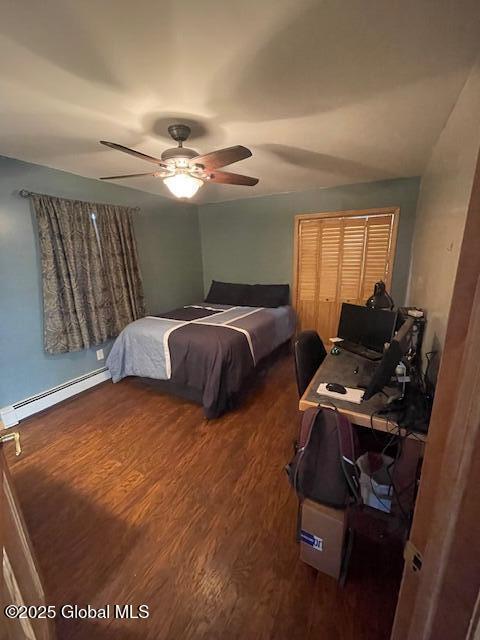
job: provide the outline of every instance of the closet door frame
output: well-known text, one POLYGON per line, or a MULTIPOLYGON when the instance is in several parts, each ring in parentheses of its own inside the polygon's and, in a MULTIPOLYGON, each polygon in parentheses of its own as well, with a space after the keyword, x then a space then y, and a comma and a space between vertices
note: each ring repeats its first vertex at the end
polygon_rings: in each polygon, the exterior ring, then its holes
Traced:
POLYGON ((299 248, 299 233, 301 221, 306 220, 325 219, 329 218, 364 217, 372 217, 386 215, 393 215, 393 222, 389 260, 388 276, 386 279, 386 284, 389 289, 391 288, 393 270, 396 253, 399 219, 400 217, 400 207, 386 207, 382 208, 378 208, 341 211, 343 210, 314 213, 302 213, 295 215, 294 224, 293 271, 293 284, 292 299, 294 308, 297 310, 298 276, 299 248))

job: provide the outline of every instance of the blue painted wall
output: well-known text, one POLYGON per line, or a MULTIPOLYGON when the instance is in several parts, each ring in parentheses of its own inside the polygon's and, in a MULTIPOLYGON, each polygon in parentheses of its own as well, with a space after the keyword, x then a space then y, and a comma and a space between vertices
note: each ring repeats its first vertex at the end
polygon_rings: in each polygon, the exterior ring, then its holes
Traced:
MULTIPOLYGON (((21 188, 70 198, 141 207, 141 212, 135 216, 135 227, 148 312, 154 314, 179 305, 201 299, 203 293, 201 249, 200 245, 197 208, 192 205, 180 203, 139 191, 7 158, 0 157, 0 407, 10 404, 101 367, 105 364, 96 360, 96 348, 70 354, 48 355, 43 350, 42 301, 40 267, 36 231, 29 200, 19 197, 18 192, 21 188)), ((110 344, 103 345, 107 355, 110 344)))
MULTIPOLYGON (((24 189, 71 198, 141 207, 134 221, 148 312, 153 314, 200 299, 212 279, 246 282, 292 282, 293 219, 297 213, 368 208, 400 205, 401 211, 393 287, 393 294, 397 303, 404 301, 410 262, 410 252, 419 182, 418 178, 402 179, 246 199, 197 207, 139 191, 0 156, 0 408, 103 366, 104 362, 96 360, 96 348, 70 354, 50 355, 43 352, 43 328, 40 266, 35 222, 28 199, 20 198, 18 191, 24 189)), ((106 356, 111 344, 103 345, 106 356)))
POLYGON ((393 296, 397 304, 404 303, 410 264, 410 255, 420 178, 404 178, 330 188, 280 194, 206 205, 199 207, 205 291, 208 291, 212 279, 236 282, 291 283, 292 277, 294 215, 302 213, 399 206, 401 210, 392 288, 393 296))

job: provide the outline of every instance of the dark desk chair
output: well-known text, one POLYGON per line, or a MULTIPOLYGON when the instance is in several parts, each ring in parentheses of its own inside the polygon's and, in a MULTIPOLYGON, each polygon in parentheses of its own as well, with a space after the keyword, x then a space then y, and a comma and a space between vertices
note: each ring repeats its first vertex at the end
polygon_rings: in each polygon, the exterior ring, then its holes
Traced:
POLYGON ((313 330, 307 330, 299 333, 294 342, 294 356, 295 362, 296 378, 299 396, 302 397, 317 370, 327 355, 324 345, 317 332, 313 330))

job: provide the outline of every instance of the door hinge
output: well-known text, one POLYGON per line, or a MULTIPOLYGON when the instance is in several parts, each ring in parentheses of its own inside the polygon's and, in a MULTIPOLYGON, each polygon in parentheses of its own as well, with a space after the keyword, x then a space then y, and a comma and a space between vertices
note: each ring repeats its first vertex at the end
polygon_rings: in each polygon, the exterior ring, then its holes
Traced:
POLYGON ((404 550, 404 557, 405 561, 410 568, 415 572, 419 572, 422 567, 423 559, 422 555, 412 542, 411 540, 407 540, 404 550))
POLYGON ((15 444, 15 448, 16 456, 19 456, 21 453, 20 436, 18 432, 12 432, 14 433, 3 434, 5 435, 0 435, 0 443, 5 443, 9 441, 14 440, 15 444))

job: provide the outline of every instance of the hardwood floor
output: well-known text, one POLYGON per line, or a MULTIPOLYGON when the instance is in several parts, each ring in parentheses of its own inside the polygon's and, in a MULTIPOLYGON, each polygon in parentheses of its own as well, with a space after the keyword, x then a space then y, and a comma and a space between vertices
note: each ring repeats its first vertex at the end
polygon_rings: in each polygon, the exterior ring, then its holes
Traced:
POLYGON ((48 602, 59 606, 67 602, 98 607, 108 604, 148 604, 151 616, 145 620, 57 620, 58 640, 92 640, 279 639, 373 640, 389 638, 401 572, 400 554, 383 545, 357 540, 346 586, 342 591, 333 579, 318 573, 298 560, 298 548, 294 540, 296 501, 282 467, 290 459, 299 419, 291 358, 284 356, 260 378, 241 408, 211 423, 204 420, 201 407, 159 393, 139 380, 129 379, 115 385, 108 382, 21 424, 23 455, 16 460, 10 447, 8 457, 15 484, 45 581, 48 602))

